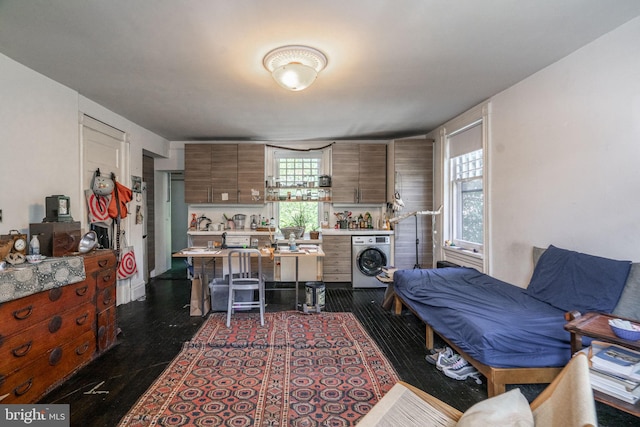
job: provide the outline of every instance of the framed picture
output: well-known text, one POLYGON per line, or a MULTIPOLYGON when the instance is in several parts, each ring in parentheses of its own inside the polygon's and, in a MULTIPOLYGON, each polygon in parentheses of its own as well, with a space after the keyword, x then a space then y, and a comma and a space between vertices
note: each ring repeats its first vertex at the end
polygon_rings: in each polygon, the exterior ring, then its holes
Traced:
POLYGON ((137 193, 141 193, 142 191, 142 178, 138 176, 132 176, 132 192, 137 193))

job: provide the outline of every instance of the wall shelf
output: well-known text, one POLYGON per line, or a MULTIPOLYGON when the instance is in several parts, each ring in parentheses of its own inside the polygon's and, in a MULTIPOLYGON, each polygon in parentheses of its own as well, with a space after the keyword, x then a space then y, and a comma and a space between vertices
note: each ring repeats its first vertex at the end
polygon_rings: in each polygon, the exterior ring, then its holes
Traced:
POLYGON ((331 191, 331 187, 319 187, 295 186, 293 187, 267 187, 265 194, 265 198, 266 202, 332 202, 331 191))

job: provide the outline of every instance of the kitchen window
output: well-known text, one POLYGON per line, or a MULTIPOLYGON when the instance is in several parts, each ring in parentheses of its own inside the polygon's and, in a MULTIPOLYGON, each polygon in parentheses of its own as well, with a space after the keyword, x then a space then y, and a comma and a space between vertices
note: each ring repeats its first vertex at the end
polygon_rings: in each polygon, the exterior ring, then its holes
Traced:
POLYGON ((318 176, 322 174, 322 167, 323 151, 310 151, 298 152, 290 150, 276 150, 274 154, 274 161, 275 181, 280 183, 278 194, 279 198, 286 197, 285 201, 277 204, 279 228, 304 225, 307 231, 318 227, 320 219, 320 203, 318 203, 318 189, 317 184, 318 176))

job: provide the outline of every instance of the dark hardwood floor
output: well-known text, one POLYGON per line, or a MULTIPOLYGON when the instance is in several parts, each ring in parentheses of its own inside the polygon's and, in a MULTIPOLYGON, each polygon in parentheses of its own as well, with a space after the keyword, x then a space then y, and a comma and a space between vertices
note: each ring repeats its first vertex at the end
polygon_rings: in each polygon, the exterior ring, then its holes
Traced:
MULTIPOLYGON (((186 278, 183 261, 176 260, 172 270, 152 280, 148 286, 146 299, 117 307, 118 324, 122 331, 116 346, 101 357, 79 371, 67 381, 46 395, 39 403, 70 403, 72 426, 115 426, 180 350, 183 343, 191 338, 203 322, 203 318, 189 316, 190 283, 186 278)), ((459 381, 448 378, 425 361, 424 326, 413 314, 406 312, 398 317, 381 308, 384 289, 352 289, 349 285, 328 283, 327 287, 325 311, 353 312, 375 340, 395 368, 400 378, 426 391, 462 411, 486 397, 486 383, 479 385, 473 380, 459 381)), ((597 408, 600 426, 637 426, 638 418, 598 403, 597 408)), ((294 292, 292 288, 267 291, 267 311, 289 310, 293 308, 294 292)), ((520 387, 530 401, 543 389, 544 385, 525 385, 520 387)))

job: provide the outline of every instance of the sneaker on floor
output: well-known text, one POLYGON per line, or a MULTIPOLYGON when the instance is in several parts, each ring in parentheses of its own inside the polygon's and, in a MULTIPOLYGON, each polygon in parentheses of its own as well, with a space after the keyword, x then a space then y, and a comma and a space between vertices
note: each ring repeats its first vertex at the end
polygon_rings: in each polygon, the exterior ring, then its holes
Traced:
POLYGON ((443 370, 459 362, 459 360, 464 360, 458 354, 454 353, 450 356, 448 357, 444 356, 446 355, 440 354, 437 360, 436 365, 437 369, 442 371, 443 370))
POLYGON ((445 357, 449 357, 453 356, 454 353, 452 349, 447 346, 446 347, 437 349, 432 349, 429 354, 426 355, 425 360, 429 363, 435 365, 436 365, 438 359, 441 354, 445 355, 445 357))
POLYGON ((451 368, 444 369, 443 371, 446 376, 458 380, 465 380, 470 377, 475 377, 477 382, 479 373, 476 369, 467 362, 466 364, 462 364, 455 369, 451 368))
POLYGON ((457 370, 469 365, 469 362, 463 358, 458 355, 458 356, 457 360, 453 363, 448 365, 448 366, 443 367, 443 371, 444 369, 451 370, 457 370))

